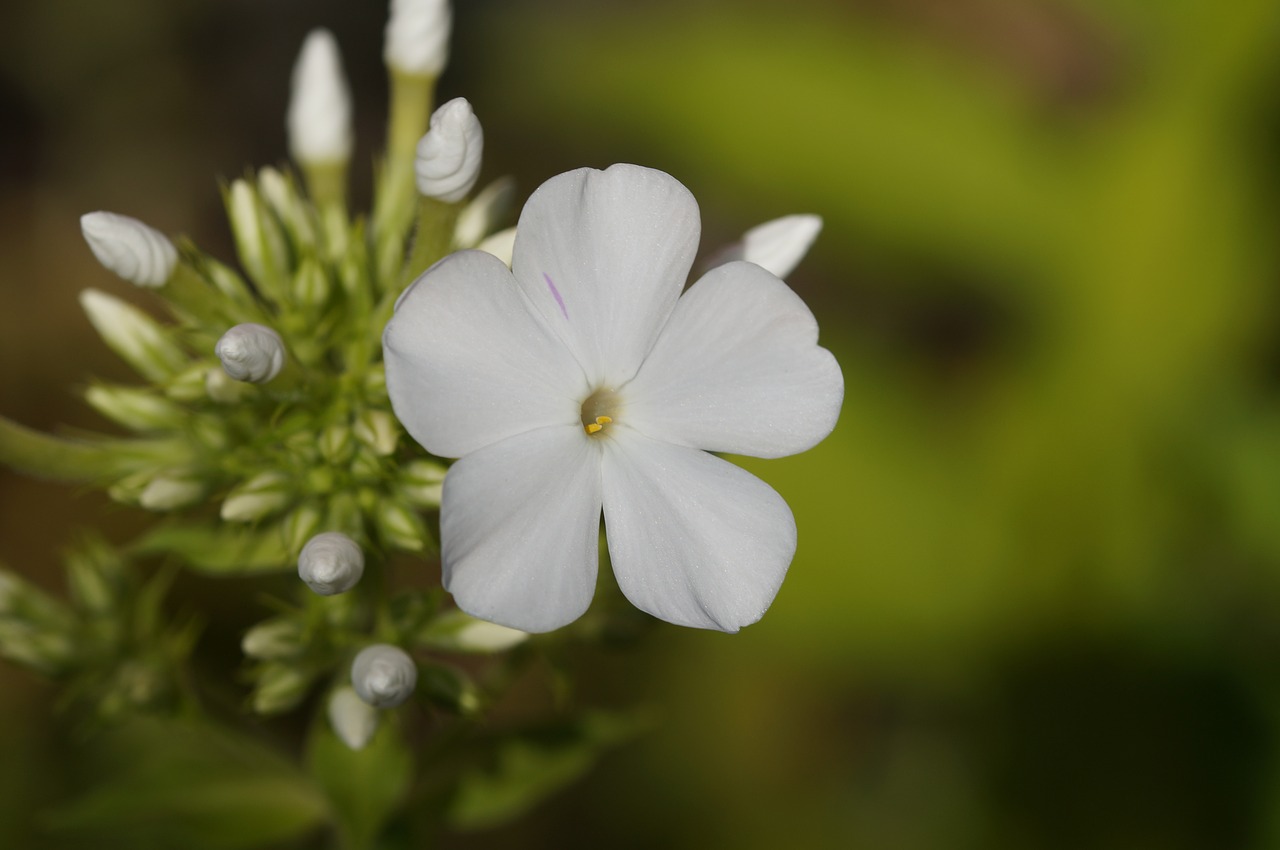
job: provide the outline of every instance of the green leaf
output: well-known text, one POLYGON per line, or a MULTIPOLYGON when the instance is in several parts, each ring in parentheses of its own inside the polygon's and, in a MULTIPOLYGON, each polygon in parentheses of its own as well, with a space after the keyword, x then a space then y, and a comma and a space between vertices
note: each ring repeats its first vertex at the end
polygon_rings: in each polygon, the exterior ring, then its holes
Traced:
POLYGON ((452 826, 463 830, 489 828, 518 817, 583 775, 605 749, 621 744, 642 731, 647 724, 643 716, 596 712, 565 723, 515 732, 492 740, 488 745, 490 751, 485 765, 463 772, 445 815, 452 826))
POLYGON ((413 772, 413 758, 399 731, 394 715, 384 713, 378 730, 363 749, 354 752, 339 739, 327 721, 317 722, 310 739, 307 760, 311 774, 328 795, 339 829, 343 834, 343 846, 350 848, 373 848, 381 829, 406 795, 413 772))
POLYGON ((238 850, 298 839, 323 823, 328 811, 324 796, 309 778, 275 752, 256 741, 198 721, 185 720, 133 722, 109 736, 101 754, 107 775, 83 796, 48 813, 45 823, 52 832, 107 837, 136 849, 181 847, 187 850, 238 850))
POLYGON ((218 575, 242 575, 274 572, 288 569, 292 566, 280 530, 274 526, 262 529, 251 529, 229 524, 202 526, 174 524, 158 527, 142 536, 134 545, 134 552, 141 555, 162 554, 177 554, 196 571, 218 575))

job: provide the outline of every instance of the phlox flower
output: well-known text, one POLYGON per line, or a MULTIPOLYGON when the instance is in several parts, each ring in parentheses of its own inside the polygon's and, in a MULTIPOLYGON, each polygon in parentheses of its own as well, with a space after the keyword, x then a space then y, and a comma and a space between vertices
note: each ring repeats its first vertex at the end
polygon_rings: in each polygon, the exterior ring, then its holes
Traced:
POLYGON ((774 599, 796 549, 796 525, 787 504, 769 485, 709 451, 773 458, 798 453, 818 444, 835 426, 843 394, 842 374, 832 354, 817 345, 818 325, 802 301, 777 277, 752 262, 734 261, 713 268, 682 295, 701 235, 698 206, 686 187, 662 171, 617 164, 606 170, 582 169, 553 177, 531 195, 518 222, 511 268, 483 251, 462 251, 437 262, 403 296, 383 336, 387 383, 394 409, 409 433, 433 455, 458 459, 445 478, 441 510, 443 581, 461 608, 473 616, 532 633, 549 631, 573 621, 588 608, 597 581, 599 520, 603 513, 611 562, 621 591, 636 607, 671 623, 733 632, 759 619, 774 599))

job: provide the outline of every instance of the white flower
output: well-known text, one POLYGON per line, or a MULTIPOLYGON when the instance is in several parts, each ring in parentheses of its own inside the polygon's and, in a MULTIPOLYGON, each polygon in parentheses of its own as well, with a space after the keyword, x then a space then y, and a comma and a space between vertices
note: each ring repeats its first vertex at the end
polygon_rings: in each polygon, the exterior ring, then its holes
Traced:
POLYGON ((396 413, 411 435, 436 456, 460 458, 445 479, 441 517, 443 579, 461 608, 474 616, 528 632, 546 632, 571 622, 587 609, 597 580, 599 521, 603 511, 612 563, 622 592, 640 608, 671 623, 732 631, 758 620, 773 600, 795 551, 796 525, 784 500, 766 484, 709 451, 777 458, 809 449, 833 429, 844 393, 836 359, 817 345, 817 326, 809 310, 785 284, 757 265, 737 261, 713 269, 681 296, 699 241, 698 205, 685 187, 664 172, 618 164, 605 171, 583 169, 554 177, 532 194, 519 219, 512 269, 488 253, 466 250, 436 263, 407 292, 383 335, 388 389, 396 413))
POLYGON ((298 572, 301 579, 318 595, 327 596, 338 594, 348 591, 358 583, 364 572, 364 557, 359 545, 348 536, 339 532, 325 532, 312 537, 302 549, 298 559, 298 572))
POLYGON ((378 710, 362 700, 352 688, 344 686, 334 691, 328 703, 328 715, 330 723, 338 737, 349 748, 357 751, 363 749, 376 731, 379 721, 378 710))
POLYGON ((406 74, 437 77, 448 61, 448 45, 452 22, 451 6, 447 0, 392 0, 389 19, 385 31, 384 60, 388 67, 406 74))
POLYGON ((285 351, 283 342, 277 331, 258 323, 243 323, 230 328, 217 342, 215 352, 228 376, 238 381, 253 383, 265 383, 277 376, 285 364, 285 351))
POLYGON ((81 216, 82 233, 93 254, 104 267, 123 279, 142 287, 155 288, 163 286, 171 276, 178 259, 177 251, 173 244, 164 234, 136 219, 108 212, 98 211, 81 216))
POLYGON ((349 159, 352 148, 352 104, 350 92, 344 76, 338 46, 331 32, 320 27, 307 36, 293 70, 291 98, 287 115, 290 152, 296 161, 304 163, 344 162, 349 159))
POLYGON ((483 130, 466 98, 457 97, 440 106, 431 117, 428 131, 418 143, 415 162, 416 184, 420 194, 449 203, 458 203, 471 191, 479 176, 483 145, 483 130))
POLYGON ((736 260, 744 260, 758 264, 780 278, 785 278, 804 257, 822 229, 822 218, 811 214, 798 214, 775 219, 752 228, 745 233, 741 241, 730 246, 718 255, 712 262, 713 266, 736 260))
POLYGON ((377 644, 365 648, 354 659, 351 671, 352 686, 361 699, 370 705, 379 708, 388 708, 400 705, 412 695, 416 686, 417 669, 411 657, 400 648, 386 644, 377 644))

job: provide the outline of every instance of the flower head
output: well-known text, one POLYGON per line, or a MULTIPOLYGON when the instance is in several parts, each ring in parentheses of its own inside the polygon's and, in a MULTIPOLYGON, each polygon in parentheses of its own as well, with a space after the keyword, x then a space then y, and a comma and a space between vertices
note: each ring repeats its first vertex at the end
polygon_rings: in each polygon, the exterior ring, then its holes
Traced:
POLYGON ((152 288, 163 286, 171 276, 178 259, 177 251, 173 244, 164 234, 140 221, 131 217, 100 211, 86 214, 81 217, 81 227, 83 235, 94 255, 103 266, 120 277, 141 287, 152 288))
POLYGON ((384 59, 388 67, 403 73, 422 76, 438 76, 448 61, 448 45, 452 23, 452 12, 449 0, 392 0, 389 17, 385 32, 384 59))
POLYGON ((429 130, 418 143, 415 167, 417 187, 420 194, 449 203, 456 203, 462 200, 474 186, 479 175, 483 146, 483 132, 469 102, 460 96, 449 101, 437 109, 431 117, 429 130))
POLYGON ((335 38, 328 30, 321 28, 312 31, 307 37, 294 67, 291 96, 287 117, 290 152, 301 163, 345 162, 350 156, 352 148, 352 105, 350 92, 343 73, 340 55, 335 38))
POLYGON ((417 683, 417 668, 411 657, 403 649, 387 644, 377 644, 364 648, 354 659, 351 670, 352 685, 359 697, 369 705, 379 708, 388 708, 400 705, 412 696, 417 683))
POLYGON ((529 633, 549 631, 573 621, 587 609, 596 583, 599 520, 603 511, 611 559, 621 591, 638 607, 671 623, 733 631, 760 618, 775 596, 796 549, 795 524, 787 504, 768 485, 709 451, 777 458, 811 448, 833 429, 844 393, 840 369, 831 354, 817 345, 817 322, 789 287, 758 265, 735 261, 713 269, 681 296, 701 231, 697 204, 685 187, 664 172, 620 164, 604 171, 581 169, 551 179, 530 196, 518 223, 511 269, 490 254, 471 250, 449 256, 427 271, 403 297, 383 336, 388 389, 395 411, 411 435, 436 456, 460 458, 446 476, 441 512, 443 580, 463 611, 529 633))

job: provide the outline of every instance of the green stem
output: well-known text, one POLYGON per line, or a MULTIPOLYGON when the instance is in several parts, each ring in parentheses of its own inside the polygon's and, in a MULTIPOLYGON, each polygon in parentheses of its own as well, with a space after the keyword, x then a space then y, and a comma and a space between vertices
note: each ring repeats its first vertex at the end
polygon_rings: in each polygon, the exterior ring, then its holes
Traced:
POLYGON ((418 220, 410 257, 402 276, 402 286, 412 282, 416 277, 449 252, 452 246, 453 235, 461 205, 450 203, 427 197, 420 197, 418 220))
POLYGON ((62 481, 90 481, 108 476, 115 471, 115 459, 106 447, 92 443, 62 439, 33 430, 0 415, 0 462, 19 472, 43 479, 62 481))
MULTIPOLYGON (((393 70, 390 76, 390 113, 386 157, 379 175, 373 217, 374 234, 379 256, 390 255, 394 248, 401 244, 411 224, 415 195, 414 164, 417 144, 427 130, 434 97, 435 77, 410 75, 393 70)), ((394 277, 386 277, 382 285, 393 285, 394 277)))

